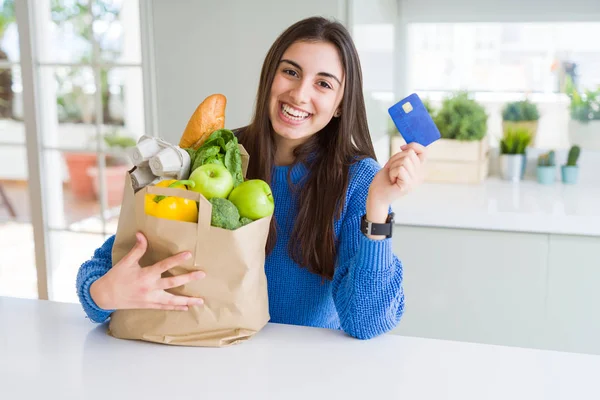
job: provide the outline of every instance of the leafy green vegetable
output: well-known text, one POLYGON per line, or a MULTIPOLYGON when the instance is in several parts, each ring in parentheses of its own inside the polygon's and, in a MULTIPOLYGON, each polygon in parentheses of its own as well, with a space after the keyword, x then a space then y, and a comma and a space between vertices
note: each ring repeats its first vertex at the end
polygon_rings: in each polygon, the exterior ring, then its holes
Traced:
POLYGON ((207 164, 209 160, 212 160, 216 158, 220 151, 220 147, 218 146, 211 146, 206 148, 202 151, 202 152, 198 154, 196 163, 197 162, 201 165, 207 164))
POLYGON ((234 179, 234 188, 243 182, 242 163, 237 139, 231 130, 221 129, 212 133, 202 146, 196 150, 190 149, 186 149, 191 159, 191 165, 190 174, 197 168, 206 164, 212 163, 224 165, 230 172, 234 179))
POLYGON ((236 187, 243 182, 242 163, 240 151, 239 151, 237 138, 234 137, 232 141, 228 142, 225 147, 226 147, 226 152, 224 158, 224 163, 227 169, 231 172, 234 179, 234 187, 236 187))

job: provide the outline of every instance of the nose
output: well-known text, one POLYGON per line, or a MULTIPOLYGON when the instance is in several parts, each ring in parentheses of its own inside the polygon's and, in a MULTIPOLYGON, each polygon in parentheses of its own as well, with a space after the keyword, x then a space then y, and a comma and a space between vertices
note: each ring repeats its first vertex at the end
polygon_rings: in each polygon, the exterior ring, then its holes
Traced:
POLYGON ((307 103, 310 95, 310 82, 307 80, 299 80, 290 92, 290 97, 295 103, 299 105, 307 103))

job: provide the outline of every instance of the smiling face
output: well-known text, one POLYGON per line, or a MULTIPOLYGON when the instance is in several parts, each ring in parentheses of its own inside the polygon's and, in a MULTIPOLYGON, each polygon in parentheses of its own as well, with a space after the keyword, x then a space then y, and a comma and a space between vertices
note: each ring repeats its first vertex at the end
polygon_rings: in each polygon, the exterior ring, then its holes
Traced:
POLYGON ((296 145, 300 144, 326 126, 337 111, 343 96, 344 88, 344 70, 337 49, 333 44, 326 42, 294 42, 284 53, 279 63, 270 91, 269 114, 272 126, 279 139, 296 145))

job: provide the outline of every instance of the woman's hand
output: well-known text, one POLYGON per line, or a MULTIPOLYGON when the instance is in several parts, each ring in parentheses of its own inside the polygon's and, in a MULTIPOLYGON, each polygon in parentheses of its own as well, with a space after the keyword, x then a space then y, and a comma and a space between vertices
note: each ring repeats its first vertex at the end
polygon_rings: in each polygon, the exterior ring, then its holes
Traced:
POLYGON ((183 252, 167 258, 151 266, 142 268, 139 264, 139 260, 147 250, 147 240, 143 234, 136 233, 137 242, 133 249, 104 275, 93 283, 90 288, 90 294, 95 303, 101 308, 106 310, 121 309, 138 309, 147 308, 167 310, 187 310, 189 306, 203 304, 203 299, 183 296, 177 296, 165 291, 166 289, 177 287, 205 276, 204 271, 197 271, 172 277, 162 278, 162 273, 172 268, 180 265, 191 257, 191 253, 183 252))
MULTIPOLYGON (((386 164, 375 176, 370 186, 366 204, 367 214, 366 219, 375 223, 385 223, 388 215, 389 206, 396 200, 411 191, 423 181, 424 177, 423 165, 426 158, 426 147, 414 142, 401 147, 401 151, 391 157, 386 164)), ((375 239, 380 239, 384 236, 371 236, 375 239)))

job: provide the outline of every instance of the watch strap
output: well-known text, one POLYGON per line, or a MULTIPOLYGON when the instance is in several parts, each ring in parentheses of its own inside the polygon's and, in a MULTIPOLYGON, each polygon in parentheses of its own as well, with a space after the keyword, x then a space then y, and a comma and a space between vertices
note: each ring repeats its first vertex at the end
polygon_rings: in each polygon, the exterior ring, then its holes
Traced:
POLYGON ((366 215, 363 215, 361 219, 361 230, 364 234, 368 235, 372 235, 385 236, 389 239, 392 235, 393 228, 394 222, 394 214, 393 212, 388 215, 385 223, 374 223, 366 219, 366 215))

